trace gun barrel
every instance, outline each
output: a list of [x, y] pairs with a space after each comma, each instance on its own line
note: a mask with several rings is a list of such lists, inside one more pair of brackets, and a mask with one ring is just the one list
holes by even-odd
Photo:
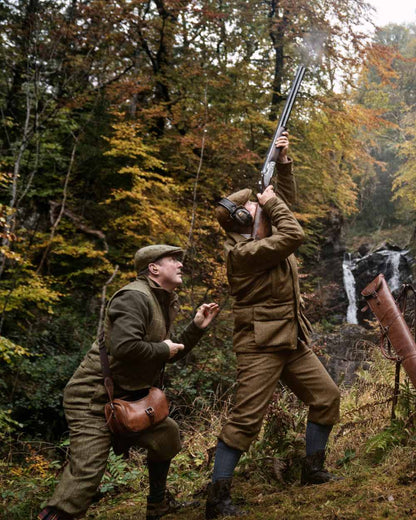
[[[304, 75], [306, 70], [304, 66], [299, 66], [297, 70], [290, 90], [278, 125], [268, 150], [266, 158], [261, 171], [261, 175], [259, 183], [259, 191], [263, 192], [266, 187], [270, 184], [274, 171], [275, 164], [279, 157], [280, 149], [275, 146], [276, 140], [286, 128], [287, 123]], [[261, 207], [259, 206], [256, 213], [253, 226], [252, 237], [257, 240], [271, 234], [271, 223], [265, 218]]]
[[[276, 149], [275, 144], [276, 140], [286, 128], [291, 112], [302, 81], [305, 73], [306, 69], [303, 65], [298, 66], [298, 67], [287, 98], [277, 127], [267, 153], [262, 169], [261, 180], [262, 188], [265, 189], [270, 182], [273, 172], [270, 172], [269, 164], [274, 160], [277, 160], [279, 153]], [[274, 164], [272, 169], [274, 169]], [[273, 157], [277, 155], [277, 157]]]
[[415, 387], [416, 387], [416, 344], [411, 332], [388, 286], [383, 274], [379, 274], [361, 293], [365, 298], [370, 308], [375, 315], [388, 338], [392, 347], [400, 358], [404, 369]]
[[299, 66], [294, 79], [284, 108], [279, 122], [279, 126], [286, 127], [298, 92], [306, 70], [304, 66]]

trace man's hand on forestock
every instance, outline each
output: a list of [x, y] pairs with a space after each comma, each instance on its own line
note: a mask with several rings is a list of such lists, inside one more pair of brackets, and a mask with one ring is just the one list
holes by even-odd
[[170, 354], [169, 358], [171, 358], [175, 356], [179, 351], [184, 349], [185, 348], [183, 344], [178, 344], [173, 342], [169, 339], [167, 339], [163, 342], [167, 344], [170, 350]]
[[271, 184], [262, 192], [264, 193], [257, 193], [257, 198], [260, 205], [260, 206], [264, 206], [268, 200], [275, 197], [274, 189], [272, 185]]
[[203, 329], [207, 327], [217, 315], [219, 311], [219, 305], [215, 303], [210, 303], [208, 304], [204, 303], [198, 308], [193, 320], [195, 325], [199, 328]]
[[278, 162], [283, 163], [287, 163], [289, 160], [287, 154], [288, 154], [289, 144], [288, 131], [283, 131], [285, 132], [282, 132], [281, 136], [276, 139], [275, 144], [276, 148], [280, 148], [280, 154], [279, 152]]

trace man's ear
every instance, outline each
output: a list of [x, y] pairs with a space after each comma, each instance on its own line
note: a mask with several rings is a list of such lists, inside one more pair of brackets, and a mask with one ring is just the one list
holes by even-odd
[[159, 272], [159, 266], [157, 264], [153, 263], [152, 263], [148, 265], [148, 269], [151, 274], [153, 275], [157, 275]]

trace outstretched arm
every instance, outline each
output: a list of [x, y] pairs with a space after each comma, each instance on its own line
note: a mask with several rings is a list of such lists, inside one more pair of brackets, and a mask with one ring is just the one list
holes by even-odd
[[274, 178], [274, 183], [276, 192], [284, 201], [289, 207], [296, 202], [296, 185], [294, 176], [292, 172], [292, 160], [288, 157], [289, 143], [289, 137], [288, 132], [283, 132], [281, 136], [276, 141], [276, 146], [282, 148], [279, 156], [279, 160], [276, 164], [276, 174]]
[[204, 303], [198, 308], [193, 320], [187, 328], [182, 333], [179, 341], [184, 348], [178, 350], [176, 354], [169, 358], [169, 362], [174, 362], [184, 357], [195, 346], [202, 336], [207, 328], [219, 312], [219, 306], [215, 303]]

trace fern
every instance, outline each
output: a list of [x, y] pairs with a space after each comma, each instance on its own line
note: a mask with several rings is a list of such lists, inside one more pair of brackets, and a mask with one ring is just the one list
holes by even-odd
[[140, 470], [131, 467], [128, 460], [127, 460], [121, 455], [117, 456], [111, 448], [107, 464], [107, 468], [100, 485], [100, 493], [111, 492], [117, 490], [121, 487], [127, 487], [140, 476]]
[[393, 421], [393, 423], [366, 441], [365, 449], [365, 453], [378, 462], [383, 459], [394, 446], [398, 446], [404, 443], [408, 437], [407, 432], [402, 421]]

